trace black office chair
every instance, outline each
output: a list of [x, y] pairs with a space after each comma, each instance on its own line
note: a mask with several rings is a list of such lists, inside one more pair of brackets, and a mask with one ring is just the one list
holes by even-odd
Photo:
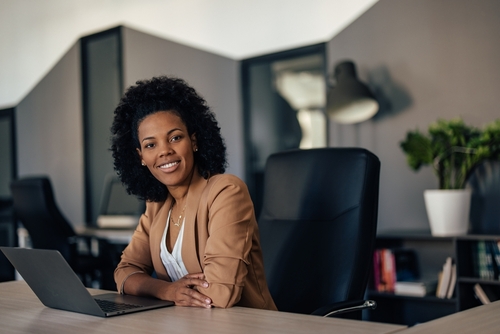
[[378, 205], [380, 163], [378, 158], [367, 150], [359, 148], [322, 148], [306, 150], [297, 150], [275, 153], [268, 158], [264, 176], [264, 193], [262, 213], [258, 219], [267, 281], [278, 310], [290, 312], [361, 319], [362, 312], [345, 312], [377, 307], [375, 302], [363, 300], [370, 273], [376, 232]]
[[472, 190], [471, 198], [470, 219], [470, 233], [477, 234], [500, 234], [500, 161], [492, 160], [486, 160], [477, 165], [467, 177], [466, 187]]
[[15, 218], [20, 221], [29, 234], [32, 248], [54, 249], [60, 252], [86, 286], [91, 287], [98, 287], [108, 289], [116, 289], [113, 279], [113, 271], [117, 263], [114, 259], [120, 257], [113, 252], [112, 247], [104, 240], [93, 237], [77, 235], [72, 226], [64, 216], [56, 204], [50, 180], [45, 176], [38, 177], [27, 177], [12, 181], [10, 185], [13, 201], [13, 210]]

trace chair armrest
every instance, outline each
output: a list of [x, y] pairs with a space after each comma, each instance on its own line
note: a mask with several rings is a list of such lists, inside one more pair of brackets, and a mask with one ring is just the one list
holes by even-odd
[[377, 305], [375, 301], [371, 300], [357, 300], [353, 301], [349, 301], [334, 303], [321, 307], [316, 310], [311, 314], [326, 317], [335, 316], [341, 314], [353, 311], [357, 311], [365, 309], [375, 309]]

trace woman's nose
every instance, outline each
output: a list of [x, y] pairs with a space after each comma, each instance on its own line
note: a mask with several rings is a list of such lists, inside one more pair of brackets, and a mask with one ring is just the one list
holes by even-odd
[[168, 155], [172, 153], [172, 149], [171, 145], [168, 144], [170, 143], [165, 143], [161, 144], [159, 152], [160, 156]]

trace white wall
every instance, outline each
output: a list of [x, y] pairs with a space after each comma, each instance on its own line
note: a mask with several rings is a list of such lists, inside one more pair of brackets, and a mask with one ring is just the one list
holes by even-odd
[[358, 125], [331, 125], [331, 146], [361, 146], [373, 151], [381, 160], [379, 220], [379, 229], [429, 229], [423, 195], [423, 190], [438, 188], [438, 182], [430, 167], [424, 167], [416, 173], [411, 170], [399, 145], [409, 130], [427, 130], [429, 124], [440, 118], [449, 119], [460, 117], [470, 125], [481, 126], [500, 117], [498, 98], [500, 87], [500, 19], [500, 2], [496, 0], [415, 0], [411, 1], [385, 0], [376, 4], [328, 43], [328, 56], [329, 70], [332, 71], [336, 63], [347, 58], [353, 60], [358, 66], [359, 77], [373, 87], [382, 105], [382, 111], [373, 119]]
[[50, 70], [80, 37], [122, 24], [163, 38], [234, 59], [239, 59], [329, 40], [378, 0], [259, 0], [245, 1], [223, 0], [56, 0], [0, 0], [0, 108], [15, 106]]
[[84, 180], [82, 109], [80, 65], [80, 48], [77, 42], [51, 71], [23, 100], [16, 109], [16, 122], [18, 173], [19, 177], [34, 175], [48, 175], [52, 182], [56, 199], [60, 209], [68, 220], [75, 225], [82, 225], [84, 221]]
[[203, 96], [216, 115], [217, 120], [221, 129], [221, 133], [226, 142], [229, 164], [227, 172], [244, 178], [244, 155], [242, 109], [241, 105], [240, 90], [239, 62], [231, 59], [153, 36], [128, 28], [123, 28], [124, 39], [124, 77], [125, 87], [132, 85], [138, 80], [160, 75], [170, 75], [179, 77], [185, 80]]

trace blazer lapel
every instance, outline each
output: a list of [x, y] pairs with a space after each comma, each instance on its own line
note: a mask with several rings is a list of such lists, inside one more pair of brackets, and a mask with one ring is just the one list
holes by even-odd
[[187, 207], [185, 219], [184, 234], [182, 249], [182, 256], [184, 264], [188, 272], [192, 273], [203, 272], [203, 269], [201, 265], [202, 261], [199, 257], [197, 246], [196, 225], [196, 218], [200, 199], [208, 181], [203, 178], [199, 173], [194, 173], [192, 181], [190, 185], [189, 192], [187, 199]]
[[164, 279], [167, 277], [169, 281], [170, 279], [162, 262], [160, 255], [160, 247], [162, 242], [166, 242], [162, 239], [163, 233], [166, 226], [169, 210], [171, 206], [172, 201], [172, 197], [170, 195], [155, 217], [150, 230], [150, 245], [152, 261], [155, 270], [158, 277]]

